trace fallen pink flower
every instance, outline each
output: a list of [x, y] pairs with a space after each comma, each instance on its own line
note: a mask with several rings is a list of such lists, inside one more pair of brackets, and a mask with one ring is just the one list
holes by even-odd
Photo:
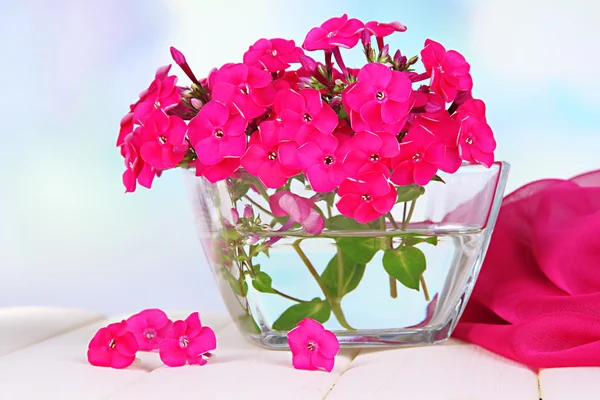
[[[321, 233], [324, 228], [324, 221], [322, 216], [316, 211], [314, 203], [312, 200], [297, 195], [285, 190], [274, 193], [269, 199], [269, 203], [272, 213], [277, 217], [289, 216], [288, 225], [292, 224], [295, 222], [300, 223], [309, 234], [317, 235]], [[292, 226], [286, 226], [288, 228]]]
[[174, 322], [165, 339], [162, 340], [159, 345], [159, 354], [162, 361], [168, 366], [173, 367], [177, 367], [185, 365], [186, 363], [199, 365], [203, 365], [208, 362], [203, 358], [210, 355], [208, 353], [216, 348], [216, 337], [214, 332], [210, 327], [202, 326], [200, 320], [198, 312], [194, 312], [188, 316], [186, 320], [179, 320]]
[[87, 354], [88, 362], [94, 366], [109, 367], [120, 369], [130, 366], [135, 360], [137, 351], [139, 350], [139, 345], [133, 333], [128, 330], [127, 322], [123, 320], [122, 322], [114, 323], [100, 329], [90, 341]]
[[288, 343], [293, 356], [292, 361], [294, 368], [302, 370], [318, 370], [321, 368], [329, 372], [333, 369], [335, 361], [335, 357], [339, 351], [340, 347], [339, 341], [333, 332], [325, 329], [322, 324], [310, 318], [306, 318], [298, 323], [298, 325], [287, 333]]
[[147, 309], [130, 317], [127, 321], [127, 328], [134, 334], [139, 346], [139, 350], [144, 351], [149, 351], [158, 349], [159, 344], [171, 327], [172, 323], [167, 316], [164, 311], [157, 309]]

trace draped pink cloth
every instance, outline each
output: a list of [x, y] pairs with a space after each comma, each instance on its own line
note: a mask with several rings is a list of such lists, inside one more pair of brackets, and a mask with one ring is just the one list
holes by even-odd
[[566, 180], [543, 180], [531, 183], [510, 194], [504, 199], [489, 249], [472, 295], [453, 336], [475, 343], [489, 350], [533, 367], [600, 366], [600, 170]]

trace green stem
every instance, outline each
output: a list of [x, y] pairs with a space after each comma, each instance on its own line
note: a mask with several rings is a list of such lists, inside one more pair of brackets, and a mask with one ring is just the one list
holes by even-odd
[[423, 275], [421, 275], [420, 280], [421, 286], [422, 286], [425, 298], [425, 299], [428, 303], [430, 301], [430, 297], [428, 291], [428, 290], [425, 279], [424, 279]]
[[404, 230], [406, 230], [407, 226], [413, 215], [415, 208], [416, 204], [416, 200], [412, 200], [408, 214], [408, 215], [404, 221], [403, 221], [401, 229]]
[[[393, 298], [397, 298], [398, 294], [397, 289], [397, 282], [396, 278], [390, 275], [389, 276], [389, 284], [390, 296]], [[386, 237], [385, 240], [386, 246], [393, 250], [393, 241], [392, 237]], [[384, 217], [380, 218], [380, 226], [381, 230], [385, 231], [387, 230], [385, 221]], [[391, 218], [391, 213], [390, 216]], [[394, 223], [395, 225], [395, 220]]]
[[302, 303], [309, 303], [309, 301], [303, 300], [286, 294], [272, 287], [271, 288], [275, 295], [276, 294], [282, 297], [295, 302]]
[[386, 215], [386, 216], [389, 220], [394, 228], [394, 229], [399, 230], [400, 228], [393, 217], [390, 211]]
[[332, 311], [341, 325], [345, 328], [349, 330], [355, 330], [348, 323], [345, 317], [341, 308], [340, 304], [323, 283], [320, 276], [309, 259], [300, 247], [300, 244], [303, 239], [297, 239], [292, 245], [292, 246], [311, 274], [315, 280], [328, 301], [329, 301]]
[[[247, 257], [247, 261], [245, 263], [247, 266], [249, 271], [253, 278], [257, 277], [252, 262], [252, 257], [248, 256], [243, 248], [244, 247], [238, 247], [238, 251], [242, 254]], [[273, 294], [276, 294], [286, 299], [300, 303], [307, 303], [310, 301], [303, 300], [286, 294], [272, 287]], [[254, 245], [249, 245], [250, 249], [249, 253], [252, 254]]]
[[266, 213], [272, 217], [274, 217], [273, 213], [265, 208], [255, 201], [250, 197], [247, 195], [242, 196], [252, 204], [262, 211]]

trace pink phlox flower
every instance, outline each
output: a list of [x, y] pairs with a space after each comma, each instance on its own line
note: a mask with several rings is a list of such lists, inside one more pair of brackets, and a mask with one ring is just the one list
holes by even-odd
[[391, 177], [391, 181], [400, 186], [413, 184], [422, 185], [426, 185], [436, 174], [439, 168], [440, 163], [444, 160], [445, 152], [445, 145], [434, 134], [418, 124], [413, 124], [409, 131], [400, 144], [400, 154], [393, 159], [393, 169]]
[[158, 349], [159, 343], [165, 338], [168, 331], [170, 330], [172, 323], [167, 316], [164, 311], [157, 309], [147, 309], [136, 314], [127, 319], [127, 328], [134, 334], [139, 346], [139, 350], [144, 351], [149, 351]]
[[496, 148], [496, 142], [494, 138], [493, 132], [486, 120], [486, 109], [485, 104], [482, 100], [476, 99], [470, 99], [461, 105], [456, 112], [455, 117], [460, 123], [460, 130], [458, 140], [460, 154], [463, 160], [473, 163], [479, 163], [489, 167], [494, 163], [494, 152]]
[[280, 140], [280, 125], [277, 121], [269, 120], [261, 123], [258, 131], [253, 133], [249, 142], [249, 146], [245, 153], [241, 159], [241, 165], [251, 174], [258, 177], [265, 186], [269, 188], [278, 188], [284, 184], [290, 177], [296, 175], [300, 172], [297, 166], [297, 158], [296, 154], [298, 146], [294, 141], [286, 140]]
[[346, 155], [338, 150], [338, 140], [332, 135], [320, 135], [317, 139], [309, 141], [297, 149], [297, 157], [298, 163], [307, 176], [313, 190], [317, 192], [328, 192], [334, 190], [348, 175], [344, 167], [343, 162]]
[[154, 168], [160, 170], [175, 168], [184, 157], [187, 151], [189, 146], [185, 138], [187, 127], [186, 123], [178, 116], [169, 116], [162, 112], [153, 113], [153, 117], [147, 120], [140, 131], [144, 142], [141, 147], [140, 152], [142, 158]]
[[424, 48], [421, 52], [421, 57], [427, 73], [431, 78], [431, 89], [436, 93], [442, 96], [446, 102], [452, 102], [459, 91], [468, 91], [472, 90], [473, 84], [472, 78], [469, 72], [470, 66], [462, 55], [454, 50], [447, 51], [440, 43], [427, 39]]
[[354, 218], [359, 223], [368, 223], [380, 217], [390, 211], [393, 207], [397, 198], [397, 193], [395, 188], [388, 182], [387, 175], [379, 171], [368, 170], [359, 174], [357, 179], [347, 179], [343, 181], [339, 188], [338, 193], [340, 200], [335, 204], [341, 214], [350, 218]]
[[246, 149], [246, 137], [245, 132], [247, 125], [247, 121], [239, 114], [230, 115], [229, 107], [219, 102], [212, 100], [202, 107], [197, 116], [192, 119], [188, 126], [188, 137], [194, 148], [201, 163], [207, 165], [214, 165], [219, 163], [226, 158], [238, 158], [242, 156]]
[[91, 340], [88, 347], [87, 355], [88, 361], [91, 365], [103, 367], [109, 367], [121, 369], [130, 366], [135, 360], [137, 351], [139, 350], [139, 345], [133, 333], [128, 330], [127, 322], [124, 320], [118, 323], [114, 323], [100, 329]]
[[[144, 187], [150, 189], [155, 176], [159, 176], [160, 172], [155, 169], [140, 156], [140, 149], [143, 143], [143, 140], [139, 132], [131, 132], [124, 140], [124, 142], [121, 146], [121, 153], [124, 158], [126, 169], [123, 174], [122, 180], [127, 192], [135, 192], [137, 182]], [[135, 130], [139, 131], [140, 127]]]
[[352, 126], [357, 131], [364, 130], [396, 132], [403, 126], [414, 103], [414, 98], [412, 94], [412, 83], [404, 73], [391, 70], [383, 64], [369, 63], [362, 68], [357, 77], [357, 81], [345, 89], [343, 96], [345, 103], [351, 111], [350, 115]]
[[296, 46], [294, 41], [277, 38], [268, 40], [266, 39], [260, 39], [250, 47], [248, 51], [244, 54], [243, 59], [245, 65], [262, 68], [270, 72], [276, 72], [284, 70], [290, 67], [290, 63], [299, 63], [299, 55], [303, 53], [302, 49]]
[[187, 363], [191, 365], [203, 365], [207, 363], [204, 357], [210, 355], [210, 351], [216, 349], [216, 337], [214, 332], [210, 327], [202, 326], [198, 312], [194, 312], [187, 317], [186, 320], [179, 320], [174, 322], [166, 337], [159, 343], [159, 354], [161, 359], [167, 366], [174, 367], [184, 366]]
[[444, 144], [445, 149], [443, 158], [439, 161], [438, 168], [443, 171], [449, 173], [454, 173], [460, 168], [462, 161], [459, 153], [458, 142], [460, 123], [451, 117], [444, 108], [440, 111], [429, 113], [422, 113], [417, 116], [413, 122], [413, 125], [419, 125], [427, 131], [433, 134], [436, 138]]
[[310, 199], [305, 198], [294, 194], [285, 190], [274, 193], [269, 199], [269, 203], [271, 210], [276, 217], [280, 217], [289, 216], [289, 221], [301, 224], [308, 234], [319, 235], [324, 228], [324, 221], [322, 216], [316, 211], [314, 202]]
[[379, 171], [385, 173], [390, 171], [384, 161], [384, 160], [398, 155], [400, 151], [399, 143], [395, 135], [385, 132], [374, 133], [367, 131], [360, 131], [352, 139], [352, 148], [344, 160], [344, 166], [350, 177], [357, 178], [358, 174], [368, 169]]
[[371, 34], [375, 35], [376, 37], [381, 38], [388, 36], [396, 32], [404, 32], [408, 29], [404, 25], [399, 22], [395, 21], [390, 23], [382, 23], [375, 21], [370, 21], [365, 24], [365, 30]]
[[306, 318], [298, 323], [298, 325], [287, 334], [288, 344], [292, 353], [292, 363], [294, 368], [302, 370], [316, 370], [323, 369], [329, 373], [333, 368], [335, 363], [335, 356], [338, 354], [340, 347], [339, 341], [333, 332], [325, 329], [322, 324], [310, 318]]
[[241, 165], [239, 157], [233, 157], [229, 158], [225, 158], [217, 164], [211, 165], [202, 164], [198, 158], [189, 164], [194, 167], [196, 171], [196, 176], [204, 176], [209, 182], [214, 183], [221, 181], [230, 177], [237, 171], [238, 171]]
[[210, 87], [212, 88], [212, 99], [220, 102], [228, 106], [233, 113], [237, 112], [247, 119], [255, 118], [263, 114], [272, 103], [275, 94], [275, 90], [272, 85], [273, 78], [270, 73], [261, 69], [243, 64], [230, 64], [223, 67], [210, 75], [209, 80]]
[[171, 65], [161, 67], [156, 71], [155, 78], [148, 88], [141, 93], [139, 101], [133, 106], [133, 119], [135, 123], [144, 124], [146, 120], [157, 110], [167, 111], [177, 105], [181, 99], [181, 95], [179, 90], [176, 85], [177, 81], [177, 77], [173, 75], [168, 75]]
[[364, 28], [364, 24], [359, 19], [348, 19], [347, 13], [339, 17], [331, 18], [325, 22], [319, 27], [314, 28], [310, 30], [306, 37], [302, 47], [306, 50], [310, 51], [319, 50], [330, 50], [335, 47], [352, 48], [359, 42], [361, 32]]
[[273, 109], [282, 123], [282, 134], [286, 139], [294, 140], [299, 144], [305, 143], [308, 137], [316, 131], [322, 134], [331, 134], [338, 124], [338, 117], [334, 110], [327, 104], [322, 101], [321, 93], [315, 89], [305, 89], [298, 92], [291, 90], [283, 90], [278, 92], [275, 98]]

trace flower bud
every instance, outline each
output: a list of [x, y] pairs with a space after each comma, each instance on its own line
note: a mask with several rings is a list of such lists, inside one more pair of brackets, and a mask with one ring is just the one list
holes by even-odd
[[233, 209], [232, 207], [231, 212], [232, 217], [233, 225], [237, 225], [239, 221], [239, 215], [238, 211], [234, 208]]
[[371, 32], [366, 29], [364, 29], [361, 34], [361, 40], [364, 47], [366, 48], [371, 46]]
[[196, 109], [199, 110], [203, 105], [202, 101], [196, 98], [192, 98], [190, 101], [191, 105]]
[[251, 235], [246, 241], [246, 242], [248, 245], [252, 245], [258, 242], [259, 241], [259, 237], [255, 235]]
[[299, 55], [299, 60], [303, 68], [309, 71], [314, 71], [317, 67], [317, 63], [314, 59], [304, 54]]
[[246, 205], [244, 209], [243, 216], [246, 219], [251, 220], [254, 218], [254, 214], [253, 209], [251, 205]]

